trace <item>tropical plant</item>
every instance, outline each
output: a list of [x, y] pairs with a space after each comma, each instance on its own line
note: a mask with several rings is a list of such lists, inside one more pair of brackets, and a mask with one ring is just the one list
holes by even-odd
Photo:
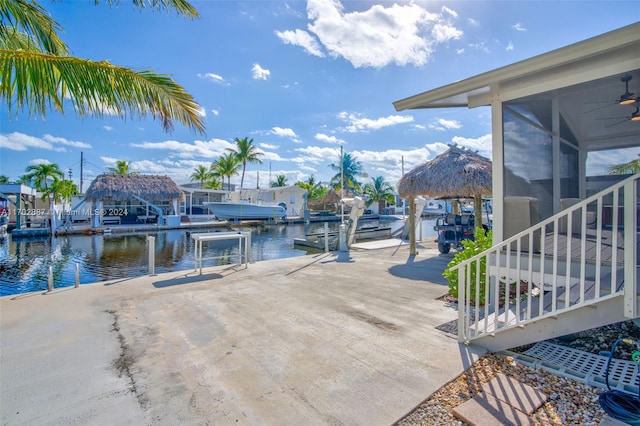
[[210, 169], [213, 177], [227, 177], [228, 182], [227, 185], [227, 189], [230, 190], [231, 189], [230, 180], [231, 177], [238, 173], [239, 168], [240, 164], [236, 155], [232, 152], [228, 152], [220, 157], [216, 162], [212, 163]]
[[298, 186], [303, 189], [307, 190], [307, 199], [321, 199], [325, 196], [327, 192], [327, 188], [323, 186], [321, 182], [316, 182], [315, 178], [312, 174], [306, 181], [300, 181], [296, 182], [296, 186]]
[[4, 184], [9, 183], [9, 178], [5, 175], [0, 175], [0, 184]]
[[226, 148], [235, 154], [242, 165], [242, 172], [241, 176], [240, 189], [242, 189], [245, 174], [246, 164], [249, 163], [257, 163], [261, 164], [262, 162], [259, 157], [264, 155], [253, 143], [253, 138], [248, 138], [247, 137], [240, 139], [235, 137], [236, 149]]
[[[459, 294], [458, 271], [451, 268], [474, 256], [487, 250], [492, 247], [492, 231], [486, 231], [482, 228], [476, 227], [473, 240], [467, 239], [460, 241], [465, 249], [457, 252], [449, 263], [447, 269], [443, 272], [443, 276], [448, 280], [449, 284], [448, 294], [457, 299]], [[476, 299], [476, 294], [479, 294], [479, 303], [483, 305], [485, 300], [486, 276], [486, 257], [481, 257], [479, 269], [473, 263], [469, 269], [471, 283], [468, 296], [473, 303]], [[476, 293], [476, 283], [477, 273], [480, 273], [479, 282], [480, 287]]]
[[[175, 121], [179, 121], [195, 132], [204, 133], [205, 128], [201, 108], [189, 94], [166, 74], [156, 74], [151, 69], [134, 70], [104, 61], [97, 62], [70, 56], [68, 48], [58, 35], [62, 28], [36, 0], [1, 0], [0, 6], [0, 102], [7, 107], [9, 115], [13, 115], [24, 109], [28, 110], [30, 116], [45, 116], [46, 111], [52, 108], [64, 114], [67, 101], [78, 116], [114, 114], [120, 117], [130, 116], [134, 117], [149, 116], [160, 121], [164, 131], [173, 131]], [[197, 10], [185, 0], [132, 0], [134, 6], [142, 9], [146, 7], [163, 10], [173, 9], [180, 14], [192, 18], [198, 18]], [[117, 4], [119, 0], [107, 0], [107, 4]]]
[[207, 189], [222, 189], [223, 185], [222, 181], [219, 180], [217, 176], [211, 176], [204, 184], [202, 188]]
[[283, 187], [287, 186], [287, 179], [285, 175], [283, 174], [281, 174], [276, 176], [276, 180], [270, 183], [270, 187]]
[[50, 190], [51, 186], [49, 181], [53, 182], [64, 178], [64, 173], [62, 172], [57, 164], [40, 163], [42, 164], [30, 165], [26, 168], [25, 173], [22, 178], [26, 181], [32, 182], [36, 189], [42, 193], [42, 199], [48, 198], [49, 204], [50, 206], [52, 202], [52, 193]]
[[200, 188], [203, 188], [205, 183], [206, 182], [213, 177], [210, 170], [206, 167], [202, 165], [198, 165], [190, 177], [191, 181], [198, 181], [200, 184]]
[[134, 172], [130, 171], [130, 163], [125, 160], [117, 160], [116, 162], [116, 166], [114, 167], [108, 167], [107, 170], [110, 174], [111, 173], [119, 175], [125, 175], [138, 174], [138, 172]]
[[626, 163], [615, 165], [610, 167], [608, 171], [609, 174], [631, 174], [640, 173], [640, 154], [638, 154], [638, 158], [630, 161]]
[[366, 207], [370, 206], [374, 202], [378, 202], [378, 212], [382, 212], [385, 207], [385, 203], [393, 204], [395, 201], [395, 195], [393, 186], [390, 183], [386, 182], [382, 176], [371, 178], [373, 183], [366, 183], [363, 188], [363, 193], [368, 196], [368, 200], [366, 202]]
[[330, 185], [336, 191], [342, 190], [342, 182], [344, 182], [344, 186], [346, 189], [350, 189], [356, 193], [361, 193], [361, 186], [357, 179], [358, 176], [366, 177], [361, 164], [356, 158], [351, 156], [349, 153], [345, 153], [342, 157], [341, 164], [330, 164], [329, 167], [339, 172], [331, 178]]
[[60, 201], [64, 201], [68, 202], [71, 201], [73, 195], [79, 194], [78, 187], [70, 180], [61, 180], [59, 179], [52, 182], [50, 190], [53, 194], [53, 198], [56, 202]]

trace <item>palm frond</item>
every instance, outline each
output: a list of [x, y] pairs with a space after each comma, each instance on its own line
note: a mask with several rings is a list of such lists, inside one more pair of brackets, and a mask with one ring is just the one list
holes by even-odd
[[175, 119], [196, 132], [204, 133], [205, 127], [200, 111], [200, 107], [190, 95], [168, 75], [155, 73], [151, 70], [141, 70], [137, 71], [113, 65], [106, 61], [97, 62], [68, 56], [61, 57], [34, 52], [0, 49], [0, 99], [6, 103], [10, 115], [27, 107], [31, 115], [40, 114], [44, 117], [48, 108], [52, 107], [64, 113], [64, 100], [70, 99], [77, 114], [83, 116], [91, 114], [101, 116], [111, 114], [123, 117], [127, 115], [141, 117], [149, 115], [161, 122], [165, 131], [173, 131]]
[[[190, 18], [199, 18], [199, 15], [196, 9], [186, 0], [132, 0], [134, 6], [140, 9], [144, 9], [148, 7], [152, 9], [168, 11], [172, 9], [180, 14]], [[116, 5], [120, 3], [120, 0], [106, 0], [106, 3], [110, 5]], [[99, 4], [99, 0], [95, 0], [95, 4]]]
[[33, 38], [40, 46], [44, 52], [56, 55], [68, 55], [68, 49], [64, 42], [58, 37], [58, 33], [61, 29], [60, 25], [36, 2], [25, 0], [0, 0], [0, 40], [15, 38], [18, 33], [24, 33]]

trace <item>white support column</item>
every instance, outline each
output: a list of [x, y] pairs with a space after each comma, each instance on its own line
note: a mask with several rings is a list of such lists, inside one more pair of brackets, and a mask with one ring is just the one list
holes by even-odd
[[560, 212], [560, 198], [562, 197], [561, 190], [561, 180], [560, 161], [561, 157], [560, 146], [560, 126], [559, 103], [558, 98], [554, 97], [551, 101], [552, 105], [552, 184], [553, 214]]
[[[504, 229], [503, 230], [504, 218], [504, 148], [503, 125], [503, 110], [500, 98], [496, 93], [492, 97], [491, 109], [492, 125], [492, 179], [493, 215], [493, 244], [503, 241]], [[492, 87], [492, 91], [497, 90], [497, 88]]]
[[[638, 180], [632, 180], [624, 186], [624, 227], [625, 231], [624, 248], [624, 316], [628, 318], [637, 318], [640, 314], [640, 309], [638, 306], [638, 292], [639, 288], [638, 284], [637, 267], [637, 240], [638, 236], [637, 227], [637, 216], [638, 202], [636, 185], [640, 184]], [[613, 232], [617, 232], [614, 228]]]

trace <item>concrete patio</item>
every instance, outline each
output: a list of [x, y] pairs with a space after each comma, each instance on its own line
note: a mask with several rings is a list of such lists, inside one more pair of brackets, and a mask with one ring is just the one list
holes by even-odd
[[426, 243], [415, 258], [410, 257], [408, 245], [372, 250], [356, 250], [253, 263], [246, 269], [225, 267], [207, 268], [202, 276], [186, 271], [66, 288], [49, 293], [33, 293], [0, 298], [0, 400], [2, 424], [174, 424], [385, 425], [393, 423], [483, 355], [484, 349], [459, 345], [455, 336], [434, 328], [457, 317], [456, 311], [437, 298], [447, 293], [447, 284], [441, 274], [452, 255], [441, 255], [433, 243]]

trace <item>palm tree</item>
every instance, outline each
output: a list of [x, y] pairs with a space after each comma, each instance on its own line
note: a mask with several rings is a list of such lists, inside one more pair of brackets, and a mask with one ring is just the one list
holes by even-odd
[[640, 154], [638, 154], [638, 158], [626, 163], [615, 165], [610, 167], [608, 171], [609, 174], [631, 174], [640, 173]]
[[364, 194], [370, 196], [365, 205], [369, 206], [374, 202], [378, 202], [378, 212], [381, 213], [385, 207], [385, 203], [394, 203], [395, 199], [394, 189], [392, 185], [384, 180], [383, 176], [372, 178], [372, 183], [365, 183], [363, 190]]
[[79, 193], [77, 186], [70, 180], [54, 180], [51, 186], [50, 190], [53, 194], [54, 200], [59, 201], [71, 201], [73, 195], [75, 195]]
[[[64, 114], [66, 102], [70, 102], [75, 113], [82, 117], [91, 114], [99, 116], [114, 112], [121, 117], [129, 116], [134, 117], [149, 116], [159, 120], [164, 130], [168, 132], [172, 131], [176, 120], [198, 133], [204, 133], [205, 127], [200, 107], [189, 93], [166, 74], [157, 74], [150, 69], [136, 70], [114, 65], [106, 61], [97, 62], [70, 56], [68, 48], [58, 35], [62, 28], [36, 0], [2, 0], [0, 6], [0, 103], [6, 105], [10, 116], [26, 108], [31, 116], [39, 115], [44, 117], [47, 110], [52, 107]], [[180, 14], [192, 18], [198, 18], [197, 10], [186, 0], [131, 0], [135, 6], [142, 9], [148, 7], [167, 10], [174, 9]], [[118, 0], [107, 0], [107, 4], [117, 4]]]
[[230, 180], [231, 176], [237, 174], [240, 166], [240, 162], [235, 154], [230, 151], [219, 158], [216, 162], [212, 163], [211, 168], [211, 172], [213, 176], [226, 177], [228, 180], [227, 189], [230, 190]]
[[283, 174], [281, 174], [276, 176], [276, 181], [270, 183], [270, 187], [282, 187], [287, 186], [287, 179], [285, 175]]
[[352, 157], [348, 152], [342, 156], [342, 164], [330, 164], [329, 167], [339, 172], [331, 178], [330, 184], [335, 191], [341, 190], [342, 186], [341, 182], [344, 181], [345, 188], [350, 189], [357, 193], [361, 193], [361, 188], [360, 183], [356, 180], [357, 176], [361, 176], [366, 177], [361, 164], [355, 157]]
[[203, 165], [199, 165], [190, 176], [191, 181], [199, 181], [200, 183], [200, 188], [203, 188], [205, 182], [212, 178], [211, 171], [204, 166]]
[[223, 185], [223, 184], [220, 180], [219, 181], [217, 176], [211, 176], [204, 184], [203, 188], [206, 189], [222, 189]]
[[23, 178], [26, 181], [31, 181], [37, 190], [43, 192], [43, 201], [46, 196], [49, 200], [49, 204], [51, 207], [52, 201], [49, 180], [56, 181], [64, 178], [64, 173], [62, 172], [57, 164], [48, 164], [42, 163], [35, 165], [30, 165], [26, 168], [26, 172]]
[[108, 167], [107, 170], [108, 172], [119, 175], [123, 175], [138, 174], [138, 172], [134, 172], [130, 171], [130, 163], [125, 160], [117, 160], [116, 162], [116, 166], [114, 167]]
[[307, 191], [307, 199], [318, 199], [323, 198], [327, 191], [327, 188], [323, 187], [322, 182], [316, 182], [315, 178], [312, 174], [306, 181], [299, 181], [295, 184]]
[[9, 178], [5, 175], [0, 175], [0, 184], [5, 184], [9, 183]]
[[242, 172], [240, 186], [242, 190], [245, 173], [246, 165], [248, 163], [257, 163], [261, 164], [262, 162], [259, 157], [265, 155], [261, 152], [258, 149], [253, 143], [253, 138], [248, 138], [246, 137], [241, 139], [235, 137], [236, 149], [227, 148], [228, 151], [234, 152], [238, 159], [242, 164]]

